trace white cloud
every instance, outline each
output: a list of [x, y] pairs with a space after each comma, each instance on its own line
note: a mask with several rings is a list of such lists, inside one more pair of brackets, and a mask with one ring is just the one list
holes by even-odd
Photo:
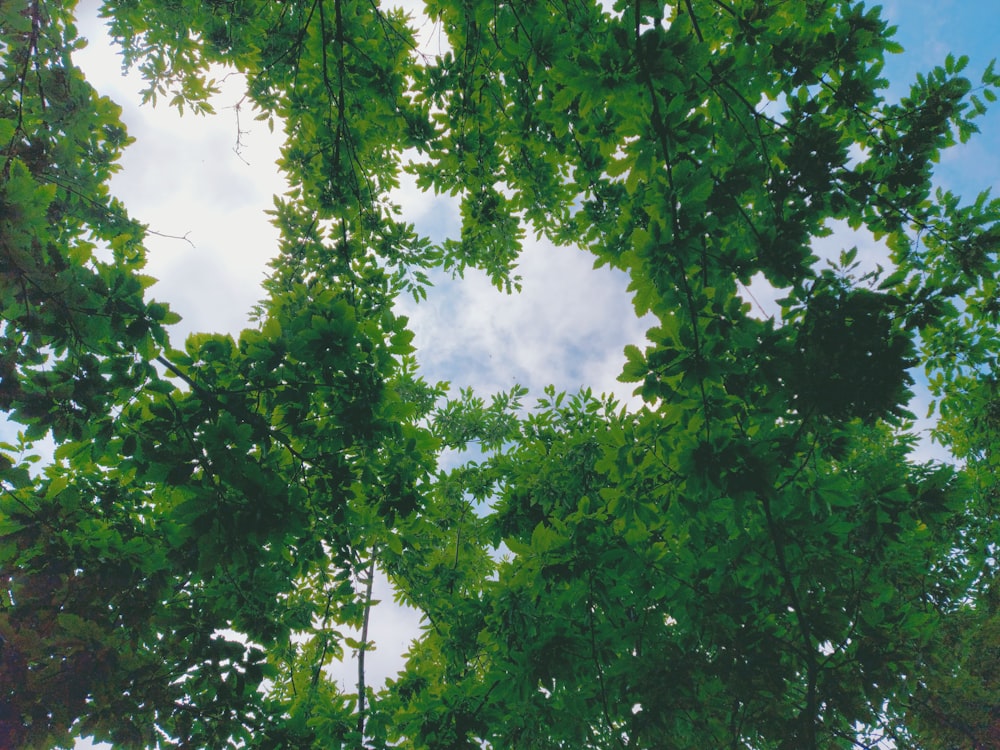
[[605, 269], [593, 270], [591, 256], [576, 249], [529, 242], [521, 258], [518, 272], [522, 278], [522, 292], [511, 296], [496, 290], [482, 272], [466, 271], [465, 278], [454, 281], [443, 277], [430, 291], [428, 300], [417, 304], [406, 301], [400, 307], [411, 317], [419, 358], [430, 379], [450, 379], [457, 385], [471, 385], [484, 392], [506, 389], [518, 382], [539, 396], [546, 385], [553, 384], [559, 390], [573, 391], [587, 385], [597, 392], [631, 393], [631, 388], [615, 382], [624, 359], [623, 350], [626, 343], [642, 343], [647, 326], [636, 318], [626, 290], [625, 275]]
[[[135, 143], [124, 152], [121, 171], [111, 179], [111, 192], [123, 200], [131, 214], [154, 232], [175, 237], [149, 235], [147, 273], [159, 280], [150, 295], [169, 304], [184, 319], [173, 332], [177, 347], [191, 331], [238, 331], [247, 325], [251, 306], [261, 298], [267, 262], [276, 252], [278, 234], [263, 211], [272, 206], [272, 196], [286, 188], [274, 162], [279, 158], [280, 134], [271, 134], [264, 123], [254, 122], [250, 111], [243, 111], [238, 125], [235, 107], [243, 97], [243, 76], [219, 74], [221, 92], [213, 100], [217, 116], [180, 115], [163, 101], [157, 107], [137, 105], [143, 84], [137, 72], [122, 78], [119, 59], [96, 13], [95, 0], [87, 0], [79, 6], [79, 29], [91, 44], [73, 57], [98, 90], [123, 105], [122, 117]], [[242, 143], [239, 155], [234, 149], [238, 137]]]

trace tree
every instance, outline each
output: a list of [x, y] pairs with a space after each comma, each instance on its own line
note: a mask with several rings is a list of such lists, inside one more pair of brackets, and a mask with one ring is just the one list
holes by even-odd
[[[171, 342], [172, 310], [144, 295], [144, 230], [105, 186], [128, 139], [115, 104], [98, 96], [73, 64], [73, 4], [28, 0], [0, 7], [2, 340], [0, 405], [24, 430], [0, 457], [3, 593], [0, 612], [1, 738], [6, 746], [66, 746], [80, 732], [126, 747], [388, 747], [803, 748], [872, 746], [881, 737], [942, 747], [938, 717], [957, 695], [995, 696], [995, 685], [968, 682], [985, 668], [970, 644], [995, 642], [995, 400], [998, 201], [932, 193], [932, 167], [943, 149], [969, 138], [1000, 82], [991, 66], [974, 85], [952, 55], [893, 103], [884, 96], [883, 55], [899, 50], [878, 10], [839, 0], [632, 2], [425, 2], [451, 48], [433, 59], [418, 56], [408, 17], [375, 3], [346, 0], [106, 0], [102, 9], [129, 62], [148, 77], [147, 98], [207, 113], [213, 63], [243, 71], [258, 117], [285, 128], [282, 168], [292, 189], [272, 210], [281, 238], [255, 328]], [[628, 411], [611, 399], [549, 392], [527, 411], [522, 388], [486, 398], [426, 383], [416, 369], [407, 322], [392, 306], [399, 294], [425, 295], [429, 269], [481, 269], [509, 292], [526, 227], [629, 273], [636, 313], [656, 318], [645, 351], [629, 346], [622, 380], [635, 383], [645, 405]], [[380, 691], [365, 683], [363, 658], [355, 693], [342, 693], [322, 669], [346, 647], [364, 652], [375, 569], [426, 615], [426, 629], [399, 678]], [[435, 244], [399, 219], [387, 195], [403, 170], [462, 201], [462, 235]], [[913, 462], [907, 407], [912, 368], [924, 368], [939, 399], [940, 439], [967, 462], [961, 467]], [[892, 270], [859, 275], [854, 249], [823, 270], [809, 246], [838, 220], [869, 230], [892, 248]], [[756, 318], [739, 292], [758, 273], [785, 292], [780, 320]], [[438, 468], [439, 451], [476, 444], [482, 455], [449, 472]], [[50, 434], [57, 444], [53, 460], [32, 469], [31, 442]], [[960, 741], [983, 742], [982, 728], [958, 714]], [[959, 642], [966, 655], [957, 669], [944, 658]]]

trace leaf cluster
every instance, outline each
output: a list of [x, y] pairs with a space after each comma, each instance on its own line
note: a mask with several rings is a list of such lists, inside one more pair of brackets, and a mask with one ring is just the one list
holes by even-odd
[[[414, 18], [366, 0], [106, 0], [101, 9], [125, 56], [148, 80], [145, 98], [208, 114], [217, 64], [242, 72], [256, 117], [285, 131], [280, 167], [290, 187], [269, 212], [281, 236], [253, 326], [237, 335], [203, 333], [172, 342], [173, 311], [147, 296], [142, 227], [106, 187], [128, 138], [117, 105], [98, 95], [71, 60], [79, 41], [71, 4], [36, 0], [0, 8], [0, 403], [19, 436], [0, 446], [0, 744], [67, 747], [81, 733], [125, 747], [689, 748], [709, 746], [772, 749], [985, 741], [996, 725], [972, 714], [996, 698], [985, 650], [996, 640], [997, 284], [997, 202], [984, 193], [970, 204], [932, 188], [933, 166], [944, 150], [969, 138], [1000, 83], [991, 66], [975, 86], [963, 73], [968, 60], [949, 56], [897, 102], [885, 99], [884, 54], [899, 50], [878, 9], [847, 1], [497, 2], [426, 1], [424, 11], [444, 40], [437, 56], [417, 50]], [[519, 249], [528, 230], [628, 273], [636, 313], [653, 319], [645, 348], [627, 346], [621, 381], [634, 383], [642, 405], [626, 409], [611, 397], [547, 392], [529, 409], [523, 387], [488, 397], [423, 381], [399, 295], [425, 296], [433, 271], [483, 270], [497, 287], [514, 290]], [[380, 573], [426, 623], [400, 674], [380, 689], [365, 678], [374, 582]], [[433, 240], [401, 220], [391, 197], [403, 174], [461, 204], [459, 234]], [[938, 438], [965, 462], [960, 468], [914, 461], [908, 401], [915, 370], [922, 367], [938, 400]], [[811, 247], [838, 221], [870, 232], [889, 246], [893, 268], [857, 277], [857, 250], [823, 270]], [[785, 291], [780, 319], [758, 317], [743, 292], [756, 276]], [[353, 651], [359, 671], [353, 691], [330, 678], [330, 666]], [[55, 454], [41, 461], [32, 443], [51, 436]]]

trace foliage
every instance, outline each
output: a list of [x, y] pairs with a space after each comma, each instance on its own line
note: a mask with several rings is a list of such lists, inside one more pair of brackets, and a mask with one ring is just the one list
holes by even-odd
[[[0, 446], [3, 605], [0, 609], [0, 744], [67, 747], [81, 733], [125, 747], [748, 747], [764, 749], [868, 746], [884, 736], [915, 746], [986, 741], [997, 728], [954, 706], [997, 704], [988, 655], [996, 644], [997, 254], [998, 202], [983, 194], [971, 204], [932, 189], [932, 167], [943, 149], [969, 138], [1000, 82], [991, 66], [974, 85], [952, 55], [895, 103], [884, 96], [883, 55], [898, 50], [878, 10], [845, 1], [511, 2], [428, 0], [423, 7], [450, 47], [432, 58], [417, 51], [411, 18], [375, 3], [350, 0], [104, 0], [103, 11], [126, 56], [149, 80], [146, 97], [207, 114], [215, 63], [242, 71], [259, 118], [285, 130], [281, 167], [291, 188], [271, 212], [281, 237], [255, 327], [236, 336], [200, 333], [177, 345], [167, 335], [176, 314], [144, 294], [144, 230], [106, 188], [127, 137], [116, 105], [97, 95], [74, 64], [73, 3], [32, 0], [0, 6], [0, 338], [0, 405], [22, 429], [18, 443]], [[630, 411], [607, 397], [548, 393], [527, 411], [522, 388], [487, 399], [424, 382], [416, 368], [407, 321], [393, 307], [400, 294], [425, 295], [431, 269], [480, 269], [509, 291], [526, 228], [629, 273], [636, 314], [654, 316], [645, 351], [630, 345], [621, 380], [634, 383], [644, 405]], [[342, 691], [323, 670], [349, 648], [364, 656], [376, 569], [426, 618], [405, 670], [383, 690], [366, 684], [362, 657], [355, 693]], [[388, 196], [403, 172], [461, 201], [462, 233], [436, 244], [402, 221]], [[966, 463], [956, 468], [912, 461], [907, 407], [913, 367], [924, 368], [938, 399], [940, 440]], [[859, 276], [855, 249], [824, 270], [809, 248], [837, 222], [868, 230], [891, 247], [894, 269]], [[756, 318], [739, 293], [757, 273], [786, 292], [780, 320]], [[447, 470], [440, 456], [474, 445], [480, 453]], [[51, 434], [55, 457], [40, 463], [31, 444]]]

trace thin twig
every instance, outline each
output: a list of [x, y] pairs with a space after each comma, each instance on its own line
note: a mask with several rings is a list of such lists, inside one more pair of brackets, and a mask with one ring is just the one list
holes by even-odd
[[196, 245], [190, 240], [189, 236], [191, 232], [190, 230], [181, 235], [175, 235], [161, 232], [147, 228], [145, 233], [168, 239], [181, 240], [187, 243], [192, 249], [196, 249]]

